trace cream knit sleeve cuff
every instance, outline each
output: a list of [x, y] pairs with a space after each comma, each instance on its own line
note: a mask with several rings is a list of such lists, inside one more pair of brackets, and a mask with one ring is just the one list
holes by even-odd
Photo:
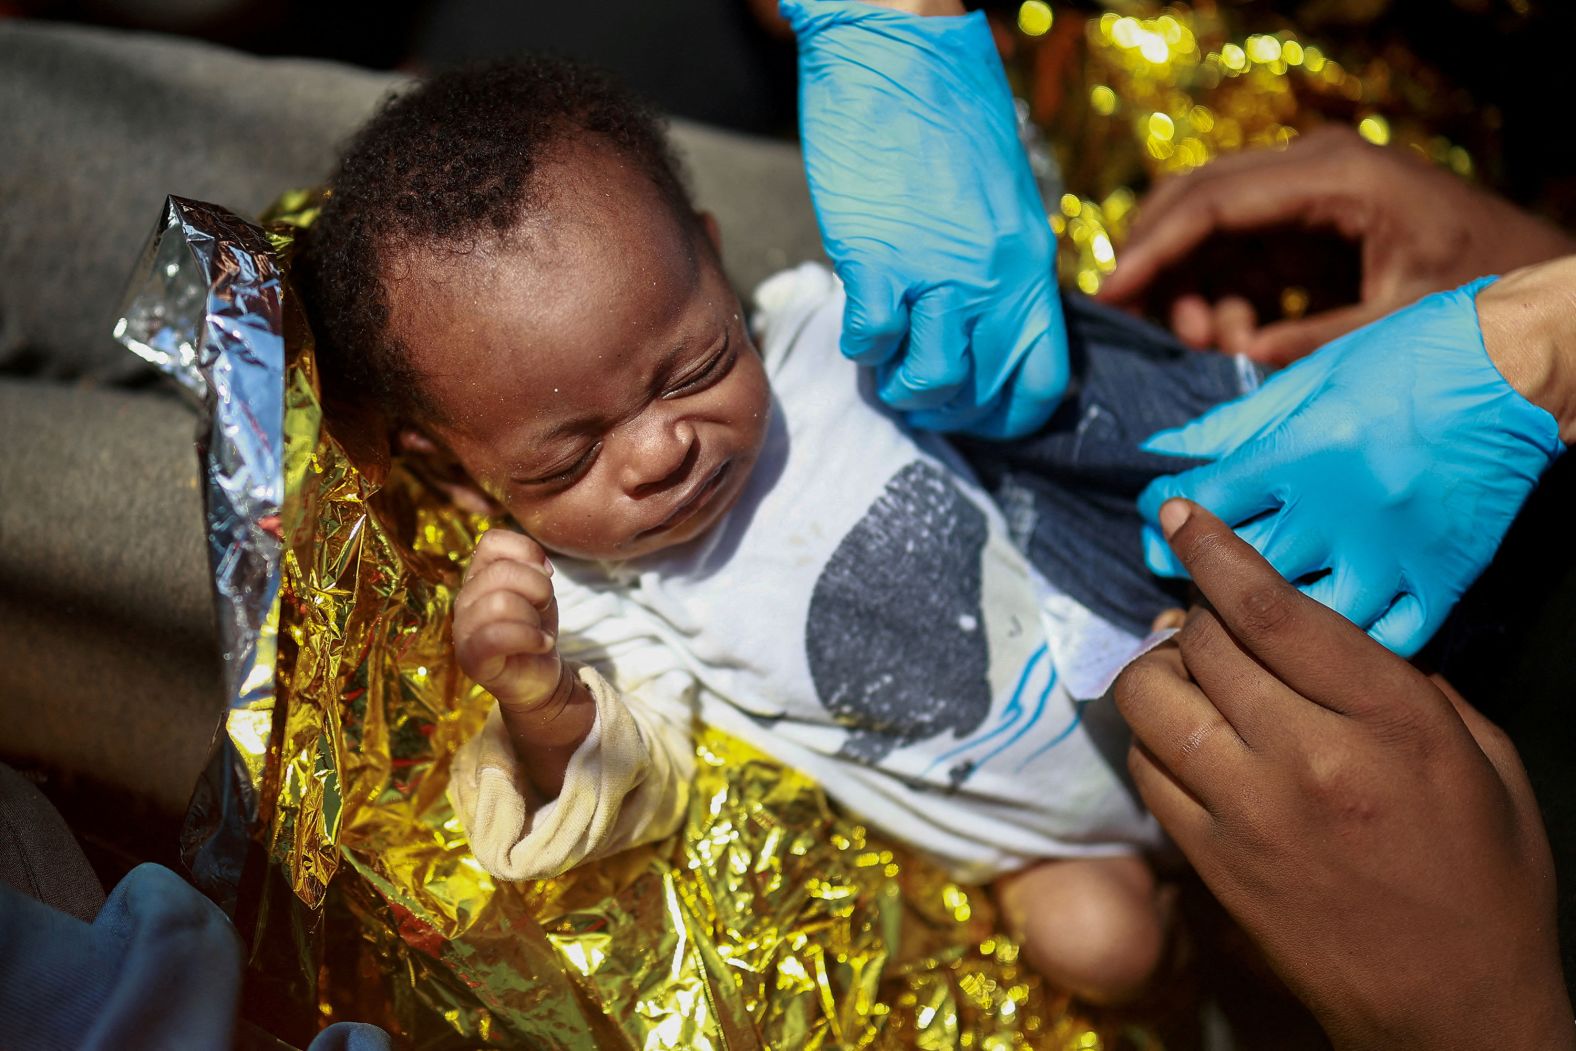
[[596, 717], [590, 734], [571, 757], [559, 797], [544, 801], [535, 792], [518, 760], [496, 704], [481, 732], [455, 752], [448, 795], [468, 833], [474, 854], [486, 870], [503, 880], [535, 880], [559, 875], [581, 863], [664, 837], [676, 830], [685, 812], [693, 763], [693, 741], [688, 733], [620, 696], [619, 692], [591, 667], [577, 666], [572, 669], [596, 701]]

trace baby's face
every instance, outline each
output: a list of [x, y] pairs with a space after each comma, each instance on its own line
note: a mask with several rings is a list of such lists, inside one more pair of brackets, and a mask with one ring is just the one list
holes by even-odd
[[392, 325], [449, 422], [428, 428], [546, 549], [575, 557], [620, 561], [694, 540], [735, 503], [758, 457], [769, 417], [769, 386], [739, 306], [704, 235], [678, 221], [651, 183], [608, 151], [596, 151], [594, 163], [570, 151], [545, 214], [517, 232], [516, 245], [458, 254], [409, 256], [390, 274]]

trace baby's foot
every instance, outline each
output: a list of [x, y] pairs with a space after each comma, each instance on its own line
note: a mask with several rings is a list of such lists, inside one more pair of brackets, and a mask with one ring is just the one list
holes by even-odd
[[1134, 855], [1042, 862], [996, 882], [997, 897], [1008, 932], [1021, 943], [1026, 960], [1048, 981], [1092, 1004], [1115, 1004], [1133, 1000], [1145, 991], [1160, 962], [1165, 947], [1169, 908], [1158, 891], [1149, 865]]

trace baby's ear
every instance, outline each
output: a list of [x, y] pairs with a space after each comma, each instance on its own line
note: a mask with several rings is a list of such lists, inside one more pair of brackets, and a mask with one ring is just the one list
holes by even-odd
[[395, 438], [396, 452], [410, 461], [422, 479], [447, 496], [454, 505], [469, 513], [501, 517], [506, 513], [504, 508], [486, 494], [471, 478], [455, 457], [437, 441], [418, 428], [407, 425], [398, 428]]
[[409, 426], [399, 428], [397, 435], [397, 447], [400, 454], [426, 456], [441, 456], [442, 451], [439, 445], [429, 436], [417, 428]]

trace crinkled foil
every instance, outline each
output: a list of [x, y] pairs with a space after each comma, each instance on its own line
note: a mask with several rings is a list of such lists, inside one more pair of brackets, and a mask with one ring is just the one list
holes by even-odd
[[[672, 1049], [902, 1048], [1073, 1049], [1159, 1046], [1150, 1029], [1119, 1018], [1093, 1019], [1033, 978], [995, 926], [991, 900], [835, 813], [816, 784], [728, 737], [709, 731], [700, 736], [694, 804], [676, 836], [539, 883], [498, 884], [477, 864], [445, 795], [450, 758], [493, 703], [454, 663], [448, 625], [459, 571], [488, 521], [457, 511], [398, 463], [357, 466], [323, 421], [310, 336], [275, 268], [288, 260], [292, 231], [314, 216], [314, 197], [295, 194], [277, 208], [267, 237], [217, 209], [173, 201], [125, 332], [162, 334], [137, 344], [173, 363], [215, 414], [205, 462], [221, 475], [271, 422], [267, 475], [244, 491], [283, 493], [277, 515], [226, 533], [225, 557], [255, 568], [245, 638], [228, 636], [235, 690], [224, 736], [238, 807], [202, 811], [216, 831], [259, 841], [291, 894], [260, 909], [253, 967], [297, 968], [318, 1022], [365, 1019], [388, 1026], [401, 1046]], [[276, 361], [282, 343], [285, 365], [257, 384], [225, 379], [256, 361]], [[236, 321], [226, 304], [255, 302], [266, 327]], [[231, 504], [212, 503], [214, 528], [239, 516]], [[216, 575], [226, 603], [229, 562], [216, 558]], [[179, 331], [224, 334], [175, 340]]]
[[281, 468], [285, 350], [281, 279], [264, 233], [221, 208], [171, 196], [147, 245], [114, 330], [116, 340], [176, 380], [201, 405], [203, 423], [199, 434], [210, 561], [214, 577], [228, 714], [215, 739], [211, 761], [196, 791], [182, 843], [183, 856], [201, 887], [233, 913], [249, 829], [257, 820], [267, 738], [274, 708], [274, 675], [279, 591], [280, 517], [284, 490]]

